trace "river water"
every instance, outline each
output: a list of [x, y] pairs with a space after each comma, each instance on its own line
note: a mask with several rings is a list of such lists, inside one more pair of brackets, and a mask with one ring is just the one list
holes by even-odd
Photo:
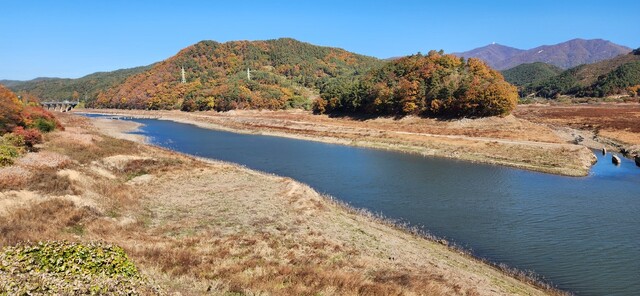
[[152, 143], [184, 153], [241, 164], [250, 168], [293, 178], [349, 204], [423, 227], [430, 232], [471, 250], [478, 256], [524, 270], [532, 270], [560, 288], [581, 295], [637, 295], [640, 291], [640, 168], [626, 158], [620, 166], [611, 165], [610, 157], [596, 153], [598, 159], [589, 176], [580, 178], [559, 176], [497, 166], [393, 152], [266, 136], [241, 134], [204, 129], [191, 125], [159, 120], [134, 120], [144, 124], [140, 133], [149, 137]]

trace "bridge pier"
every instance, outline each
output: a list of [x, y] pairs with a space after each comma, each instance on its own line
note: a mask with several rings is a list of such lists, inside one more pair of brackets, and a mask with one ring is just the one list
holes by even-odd
[[72, 102], [74, 101], [70, 101], [66, 100], [65, 101], [59, 102], [42, 102], [41, 105], [48, 110], [50, 110], [62, 112], [67, 112], [71, 110], [76, 107], [79, 103], [78, 101]]

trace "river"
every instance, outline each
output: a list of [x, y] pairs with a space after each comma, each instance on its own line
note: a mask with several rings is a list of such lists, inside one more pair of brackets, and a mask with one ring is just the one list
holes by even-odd
[[242, 164], [250, 168], [293, 178], [351, 205], [410, 223], [471, 250], [475, 255], [520, 269], [533, 271], [562, 289], [581, 295], [636, 295], [640, 290], [640, 168], [626, 158], [620, 166], [611, 165], [610, 155], [597, 154], [598, 159], [589, 176], [580, 178], [559, 176], [497, 166], [395, 152], [360, 148], [277, 137], [231, 133], [206, 129], [192, 125], [160, 120], [134, 120], [143, 124], [140, 133], [149, 137], [154, 144], [188, 154]]

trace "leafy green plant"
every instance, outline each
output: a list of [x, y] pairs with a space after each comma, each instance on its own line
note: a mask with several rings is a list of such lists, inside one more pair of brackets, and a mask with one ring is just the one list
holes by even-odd
[[13, 164], [14, 160], [14, 158], [18, 157], [20, 154], [18, 148], [15, 147], [11, 145], [0, 145], [0, 167]]
[[0, 295], [31, 295], [35, 294], [60, 295], [93, 295], [116, 294], [120, 295], [159, 294], [158, 289], [149, 284], [139, 273], [137, 269], [120, 247], [102, 243], [90, 243], [86, 244], [63, 242], [40, 242], [35, 244], [27, 244], [5, 247], [0, 254]]
[[135, 266], [128, 258], [123, 249], [117, 246], [99, 243], [84, 244], [61, 242], [40, 242], [34, 245], [23, 245], [12, 247], [6, 247], [0, 255], [0, 271], [7, 272], [18, 272], [23, 273], [33, 271], [50, 273], [81, 274], [95, 275], [100, 274], [111, 276], [138, 277], [138, 271]]

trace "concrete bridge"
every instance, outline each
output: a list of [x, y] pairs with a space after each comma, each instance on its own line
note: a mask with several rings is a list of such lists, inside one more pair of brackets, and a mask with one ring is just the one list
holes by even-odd
[[77, 101], [72, 101], [64, 100], [66, 101], [52, 102], [41, 102], [41, 105], [48, 110], [58, 111], [62, 112], [66, 112], [69, 111], [78, 105], [80, 103]]

